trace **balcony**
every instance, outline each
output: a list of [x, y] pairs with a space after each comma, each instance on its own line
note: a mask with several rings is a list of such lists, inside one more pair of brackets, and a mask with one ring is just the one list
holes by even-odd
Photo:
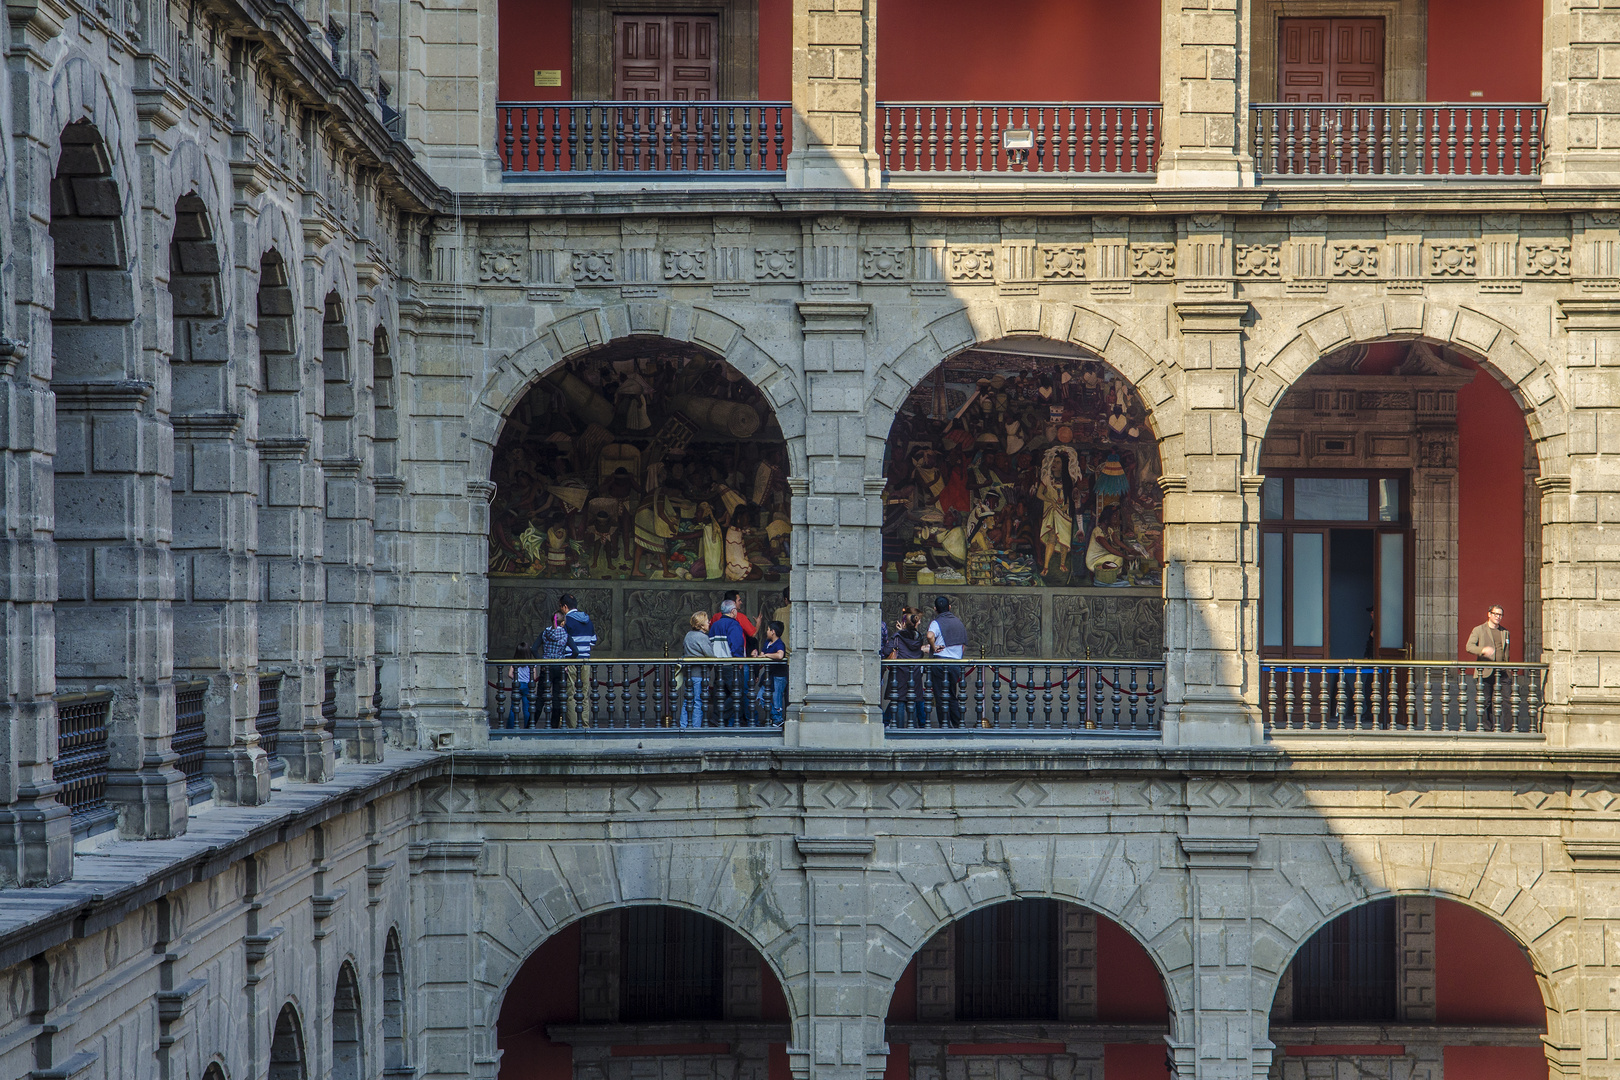
[[953, 176], [1030, 178], [1043, 176], [1152, 177], [1160, 149], [1161, 106], [1157, 103], [994, 102], [879, 102], [877, 120], [883, 173], [890, 178], [927, 178]]
[[1544, 152], [1545, 104], [1465, 104], [1443, 103], [1328, 104], [1267, 103], [1251, 106], [1252, 150], [1257, 176], [1264, 179], [1290, 178], [1381, 179], [1533, 180], [1539, 175]]
[[496, 106], [499, 134], [496, 149], [505, 179], [552, 180], [747, 178], [759, 180], [782, 179], [791, 142], [791, 114], [788, 102], [716, 101], [688, 102], [578, 101], [574, 102], [501, 102]]
[[1541, 664], [1330, 661], [1261, 661], [1261, 704], [1268, 732], [1371, 734], [1375, 735], [1428, 734], [1462, 736], [1493, 735], [1541, 735], [1547, 665]]

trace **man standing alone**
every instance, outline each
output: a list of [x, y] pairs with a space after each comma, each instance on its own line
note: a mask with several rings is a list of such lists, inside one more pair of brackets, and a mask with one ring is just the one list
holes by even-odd
[[[962, 661], [967, 641], [967, 632], [963, 623], [950, 609], [951, 603], [948, 597], [941, 595], [935, 599], [936, 614], [928, 629], [927, 640], [931, 655], [937, 660]], [[964, 688], [961, 664], [947, 663], [931, 667], [932, 694], [937, 715], [941, 723], [953, 728], [961, 728], [964, 723]]]
[[[1502, 625], [1504, 610], [1500, 605], [1493, 604], [1488, 610], [1486, 622], [1473, 628], [1465, 645], [1465, 652], [1484, 662], [1504, 663], [1509, 660], [1509, 635]], [[1494, 707], [1498, 680], [1500, 676], [1500, 669], [1485, 669], [1480, 672], [1481, 714], [1481, 727], [1494, 727]]]

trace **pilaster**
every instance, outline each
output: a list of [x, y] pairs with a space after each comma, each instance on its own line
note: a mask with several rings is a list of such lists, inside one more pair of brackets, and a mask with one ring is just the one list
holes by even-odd
[[1247, 142], [1248, 98], [1243, 62], [1249, 48], [1248, 0], [1162, 0], [1161, 61], [1161, 96], [1163, 104], [1158, 184], [1167, 187], [1234, 187], [1252, 183], [1253, 170]]
[[[1263, 1080], [1269, 1073], [1273, 1046], [1266, 1034], [1268, 1000], [1258, 1007], [1251, 944], [1253, 937], [1250, 865], [1260, 841], [1245, 835], [1247, 823], [1234, 819], [1189, 820], [1188, 828], [1198, 833], [1178, 837], [1190, 880], [1192, 923], [1190, 935], [1195, 972], [1192, 981], [1193, 1043], [1171, 1043], [1169, 1057], [1177, 1080]], [[1189, 802], [1201, 801], [1197, 789], [1208, 781], [1191, 780]]]
[[787, 184], [798, 188], [862, 188], [879, 186], [882, 169], [876, 147], [875, 76], [877, 0], [794, 0], [792, 70], [793, 142], [787, 163]]
[[1541, 174], [1544, 185], [1607, 185], [1620, 183], [1620, 109], [1616, 105], [1616, 88], [1620, 86], [1620, 25], [1611, 6], [1601, 0], [1552, 0], [1546, 5], [1543, 38], [1543, 94], [1548, 104], [1544, 136], [1546, 152]]
[[814, 834], [796, 837], [795, 846], [803, 861], [807, 887], [806, 925], [811, 962], [806, 1000], [813, 1003], [811, 1013], [796, 1020], [788, 1050], [789, 1063], [795, 1080], [875, 1080], [884, 1075], [889, 1047], [883, 1041], [883, 1015], [872, 1015], [868, 958], [879, 953], [869, 945], [875, 913], [867, 881], [867, 864], [877, 844], [873, 838], [856, 834], [857, 822], [828, 819], [807, 819], [806, 826]]

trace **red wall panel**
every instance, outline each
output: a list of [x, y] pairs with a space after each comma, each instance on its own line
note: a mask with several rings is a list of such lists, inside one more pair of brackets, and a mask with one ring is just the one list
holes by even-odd
[[[1160, 973], [1145, 950], [1130, 934], [1113, 921], [1099, 915], [1097, 919], [1097, 961], [1098, 1019], [1102, 1021], [1129, 1022], [1156, 1022], [1168, 1019], [1168, 1005]], [[1161, 1048], [1159, 1060], [1162, 1069], [1163, 1057]]]
[[884, 0], [879, 7], [876, 80], [878, 100], [1091, 101], [1157, 101], [1160, 96], [1160, 3], [1141, 1], [1121, 4], [1116, 0], [1004, 0], [990, 5], [979, 0]]
[[1504, 627], [1509, 631], [1511, 659], [1523, 659], [1524, 624], [1525, 526], [1523, 459], [1528, 433], [1518, 403], [1488, 372], [1482, 370], [1458, 394], [1459, 471], [1458, 620], [1457, 657], [1467, 659], [1463, 647], [1472, 628], [1485, 620], [1485, 611], [1494, 603], [1504, 608]]
[[785, 101], [791, 98], [792, 0], [759, 0], [759, 51], [758, 98], [767, 101]]
[[[1516, 941], [1488, 916], [1462, 904], [1442, 900], [1436, 902], [1436, 1004], [1438, 1024], [1488, 1024], [1544, 1026], [1546, 1015], [1540, 988], [1528, 959]], [[1447, 1080], [1458, 1080], [1450, 1072], [1451, 1047], [1447, 1049]], [[1546, 1066], [1543, 1060], [1540, 1075], [1545, 1076]], [[1540, 1059], [1541, 1049], [1532, 1047]], [[1520, 1075], [1503, 1073], [1503, 1078]]]
[[1443, 1074], [1447, 1080], [1545, 1080], [1548, 1076], [1548, 1064], [1544, 1050], [1540, 1047], [1500, 1047], [1470, 1046], [1466, 1047], [1446, 1047], [1443, 1052]]
[[552, 1043], [544, 1032], [546, 1024], [577, 1022], [580, 923], [575, 922], [554, 935], [523, 963], [505, 995], [497, 1024], [498, 1046], [503, 1053], [500, 1069], [501, 1080], [572, 1080], [572, 1052], [570, 1046]]
[[1104, 1048], [1104, 1080], [1162, 1080], [1169, 1075], [1167, 1064], [1167, 1046], [1160, 1044], [1106, 1044]]
[[[1536, 102], [1542, 99], [1542, 4], [1537, 0], [1428, 0], [1426, 100], [1462, 102], [1473, 100], [1508, 102]], [[1482, 99], [1471, 99], [1470, 91], [1483, 91]]]

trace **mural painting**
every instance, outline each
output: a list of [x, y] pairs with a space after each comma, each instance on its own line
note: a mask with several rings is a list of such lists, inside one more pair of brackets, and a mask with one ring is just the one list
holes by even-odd
[[1133, 387], [1101, 361], [974, 350], [947, 361], [913, 391], [895, 419], [888, 445], [884, 546], [884, 579], [891, 584], [1058, 587], [1158, 585], [1163, 555], [1161, 465], [1144, 406]]
[[508, 418], [495, 453], [492, 477], [497, 486], [491, 510], [489, 573], [496, 576], [562, 579], [633, 579], [683, 581], [785, 581], [789, 572], [789, 498], [786, 451], [779, 425], [763, 396], [734, 368], [696, 348], [654, 341], [610, 347], [564, 364], [539, 381]]

